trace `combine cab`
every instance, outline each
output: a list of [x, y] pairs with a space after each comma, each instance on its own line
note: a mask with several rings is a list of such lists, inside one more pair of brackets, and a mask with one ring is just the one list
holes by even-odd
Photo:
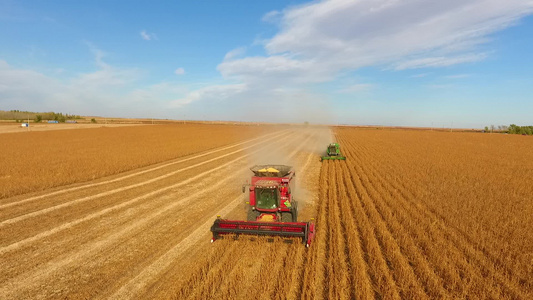
[[346, 160], [346, 157], [342, 156], [341, 152], [340, 151], [340, 147], [338, 143], [332, 143], [327, 146], [326, 156], [322, 156], [321, 158], [321, 162], [323, 160]]
[[211, 229], [213, 235], [212, 242], [225, 234], [240, 234], [291, 237], [301, 238], [303, 243], [308, 247], [313, 239], [315, 230], [314, 223], [310, 222], [297, 222], [298, 208], [298, 204], [294, 199], [292, 193], [294, 186], [295, 173], [292, 167], [283, 165], [256, 165], [250, 169], [254, 174], [251, 179], [251, 183], [243, 185], [243, 193], [248, 187], [249, 195], [247, 221], [236, 220], [216, 219]]

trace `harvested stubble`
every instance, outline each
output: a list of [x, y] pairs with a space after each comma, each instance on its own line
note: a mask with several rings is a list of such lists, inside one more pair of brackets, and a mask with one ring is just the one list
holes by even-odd
[[118, 127], [104, 127], [88, 129], [8, 133], [0, 135], [0, 199], [20, 194], [86, 181], [135, 169], [207, 150], [251, 138], [265, 132], [266, 127], [226, 125], [177, 124], [173, 125], [153, 125]]
[[[242, 194], [230, 184], [240, 177], [239, 172], [227, 172], [231, 170], [247, 170], [246, 150], [258, 151], [264, 148], [271, 149], [282, 146], [293, 147], [297, 145], [290, 142], [296, 133], [271, 131], [267, 136], [253, 137], [259, 141], [233, 144], [228, 151], [224, 151], [227, 147], [218, 148], [206, 157], [198, 155], [189, 156], [187, 162], [183, 159], [128, 173], [129, 175], [66, 189], [64, 193], [48, 192], [27, 198], [15, 197], [6, 199], [7, 204], [1, 206], [0, 221], [1, 230], [0, 239], [0, 299], [40, 298], [90, 298], [94, 297], [123, 299], [145, 294], [152, 290], [152, 285], [158, 285], [167, 265], [183, 263], [180, 258], [191, 255], [186, 250], [199, 239], [208, 241], [202, 234], [206, 222], [212, 222], [214, 211], [233, 209], [236, 197]], [[34, 209], [25, 211], [21, 208], [29, 206]], [[161, 285], [168, 292], [170, 286]]]
[[[208, 231], [191, 239], [190, 235], [209, 222], [216, 210], [227, 206], [241, 195], [234, 187], [238, 175], [228, 178], [225, 172], [200, 178], [164, 195], [157, 194], [126, 205], [127, 201], [209, 172], [221, 164], [244, 157], [242, 152], [223, 159], [222, 151], [212, 155], [216, 160], [201, 166], [202, 158], [195, 158], [196, 167], [160, 181], [89, 201], [80, 201], [89, 195], [110, 192], [118, 183], [78, 190], [57, 199], [53, 196], [4, 205], [6, 218], [18, 218], [21, 209], [35, 203], [43, 211], [16, 222], [3, 224], [1, 270], [0, 289], [10, 300], [39, 295], [43, 297], [106, 297], [127, 298], [127, 287], [135, 287], [130, 297], [192, 299], [332, 299], [471, 298], [526, 299], [533, 297], [533, 235], [533, 205], [531, 198], [533, 187], [524, 179], [533, 177], [533, 141], [530, 137], [422, 131], [337, 128], [336, 135], [348, 160], [320, 162], [317, 157], [305, 153], [299, 160], [312, 163], [307, 170], [321, 170], [318, 174], [298, 169], [298, 182], [320, 199], [302, 211], [303, 221], [315, 216], [318, 232], [309, 250], [297, 242], [287, 245], [277, 238], [275, 242], [225, 239], [208, 244]], [[183, 168], [181, 164], [126, 179], [122, 186], [134, 185]], [[271, 147], [287, 147], [296, 151], [308, 140], [293, 140], [294, 134], [280, 134], [275, 143], [268, 141]], [[198, 187], [213, 186], [220, 183], [222, 188], [198, 193]], [[69, 224], [73, 230], [53, 233]], [[55, 206], [61, 203], [69, 204], [63, 208]], [[231, 213], [240, 214], [233, 206]], [[20, 230], [10, 233], [8, 228]], [[234, 169], [229, 164], [224, 170]], [[240, 168], [247, 169], [243, 161]]]

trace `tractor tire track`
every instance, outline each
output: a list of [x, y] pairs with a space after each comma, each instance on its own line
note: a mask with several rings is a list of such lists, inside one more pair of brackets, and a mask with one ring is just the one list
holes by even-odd
[[[208, 291], [216, 291], [221, 283], [213, 284], [205, 284], [205, 279], [200, 279], [198, 273], [205, 269], [205, 263], [200, 263], [197, 267], [193, 267], [191, 271], [192, 277], [197, 280], [187, 280], [185, 283], [181, 284], [182, 288], [177, 293], [176, 299], [203, 299], [211, 297], [218, 294], [211, 293]], [[303, 256], [299, 256], [300, 260], [291, 260], [288, 258], [281, 259], [286, 263], [281, 274], [286, 273], [286, 269], [290, 270], [289, 274], [299, 274], [303, 272]], [[285, 282], [279, 282], [282, 278], [270, 272], [261, 272], [258, 276], [269, 282], [277, 282], [271, 285], [285, 285], [289, 290], [294, 284], [289, 285]], [[211, 264], [219, 259], [217, 257], [225, 252], [224, 246], [217, 242], [213, 244], [214, 253], [201, 259], [202, 261], [206, 261]], [[261, 246], [261, 242], [246, 243], [240, 250], [241, 256], [239, 261], [248, 261], [247, 253], [251, 253], [254, 246]], [[305, 162], [302, 167], [298, 168], [297, 174], [306, 174], [309, 166], [312, 162], [316, 162], [313, 158], [317, 158], [313, 153], [305, 156]], [[306, 253], [305, 248], [298, 244], [292, 245], [281, 244], [281, 248], [287, 247], [292, 250], [296, 248], [298, 253]], [[228, 295], [242, 295], [243, 291], [248, 290], [247, 288], [235, 290], [231, 289], [226, 291], [223, 298]], [[255, 289], [245, 298], [264, 298], [266, 294], [258, 294], [259, 290]], [[218, 273], [214, 273], [213, 276], [222, 276], [227, 273], [218, 267], [223, 263], [216, 263]], [[149, 296], [142, 293], [143, 297], [159, 298], [158, 293], [154, 293]], [[280, 298], [279, 290], [272, 291], [273, 298]], [[276, 260], [275, 270], [282, 268], [280, 262]], [[257, 283], [258, 277], [251, 279], [247, 275], [247, 279]], [[258, 260], [254, 254], [250, 261]], [[299, 150], [297, 149], [291, 156], [296, 154]], [[297, 267], [293, 267], [294, 262], [298, 264]], [[248, 241], [237, 241], [242, 244]], [[267, 263], [263, 259], [263, 266]], [[210, 268], [215, 268], [212, 264]], [[194, 286], [201, 283], [196, 288]], [[191, 290], [196, 291], [191, 294]], [[135, 297], [140, 297], [140, 293]], [[295, 269], [299, 272], [294, 273]], [[301, 278], [295, 281], [301, 281]], [[273, 245], [277, 245], [274, 241]]]
[[249, 155], [243, 155], [224, 164], [205, 172], [199, 174], [184, 181], [153, 191], [118, 204], [88, 215], [84, 217], [68, 222], [49, 230], [45, 231], [26, 239], [18, 241], [7, 246], [0, 248], [0, 255], [17, 249], [24, 245], [30, 243], [72, 227], [76, 225], [96, 218], [123, 208], [140, 201], [182, 186], [191, 183], [196, 182], [207, 174], [214, 171], [219, 170], [241, 160]]
[[[103, 197], [137, 187], [154, 183], [154, 182], [163, 180], [174, 175], [212, 162], [232, 155], [257, 146], [258, 145], [253, 145], [228, 153], [224, 154], [208, 160], [177, 170], [168, 173], [136, 184], [126, 186], [94, 195], [74, 200], [37, 211], [6, 220], [0, 221], [0, 229], [6, 225], [15, 223], [29, 218], [38, 216], [49, 212], [55, 210], [66, 207], [83, 202], [91, 200], [98, 197]], [[260, 145], [278, 137], [277, 136], [266, 139], [263, 139], [260, 143]]]
[[[222, 151], [243, 145], [254, 141], [261, 140], [268, 136], [279, 134], [279, 132], [275, 132], [266, 134], [260, 137], [250, 139], [239, 143], [210, 150], [200, 154], [183, 158], [179, 158], [170, 162], [166, 162], [153, 167], [149, 167], [140, 171], [136, 171], [127, 175], [112, 179], [94, 183], [84, 184], [70, 188], [61, 188], [60, 190], [16, 201], [0, 205], [0, 210], [13, 206], [37, 200], [44, 198], [88, 188], [90, 188], [121, 181], [137, 176], [141, 175], [171, 166], [189, 161]], [[2, 202], [9, 201], [10, 197], [6, 199], [2, 199]], [[287, 130], [283, 130], [282, 132], [287, 132]], [[14, 199], [19, 197], [13, 197]]]
[[[327, 235], [325, 234], [328, 230], [326, 212], [326, 207], [321, 203], [324, 203], [327, 196], [327, 190], [321, 187], [327, 186], [328, 180], [328, 166], [325, 167], [322, 163], [319, 181], [319, 185], [321, 188], [319, 191], [319, 200], [316, 209], [316, 234], [312, 246], [307, 253], [307, 258], [305, 261], [308, 267], [303, 269], [302, 281], [301, 285], [302, 287], [300, 297], [306, 299], [319, 298], [316, 292], [323, 293], [325, 287], [323, 281], [325, 278], [326, 269], [324, 260], [325, 258], [325, 249], [327, 245], [326, 241]], [[315, 286], [316, 283], [321, 284], [320, 288]]]
[[[148, 285], [149, 281], [153, 279], [155, 273], [163, 272], [164, 269], [168, 267], [168, 265], [159, 264], [157, 263], [152, 264], [149, 268], [145, 269], [138, 275], [113, 295], [110, 298], [117, 299], [130, 298], [135, 296], [137, 292], [139, 294], [141, 289]], [[171, 251], [167, 252], [168, 257], [159, 259], [158, 261], [174, 261], [179, 253], [174, 249], [179, 249], [181, 245], [177, 244]], [[289, 158], [295, 156], [302, 148], [311, 137], [310, 135], [307, 139], [300, 143], [297, 144], [299, 145], [289, 154]], [[232, 205], [229, 210], [227, 205], [218, 215], [227, 215], [229, 211], [235, 209], [238, 202], [235, 202], [235, 205]], [[208, 229], [208, 224], [212, 224], [214, 217], [210, 218], [203, 224], [204, 230]]]
[[[69, 261], [63, 261], [63, 263], [61, 263], [52, 268], [49, 268], [49, 272], [44, 275], [49, 274], [60, 267], [67, 263], [72, 263]], [[84, 257], [90, 254], [89, 250], [87, 250], [79, 254], [80, 257]], [[141, 224], [138, 222], [133, 225], [133, 226], [140, 227]], [[132, 228], [128, 228], [128, 230], [122, 230], [121, 233], [124, 233], [130, 230], [132, 230]], [[216, 168], [211, 170], [216, 170], [227, 166], [225, 165]], [[111, 236], [114, 237], [118, 237], [121, 235], [119, 234], [115, 234]], [[173, 207], [181, 203], [175, 203], [171, 206]], [[160, 213], [166, 209], [162, 209], [157, 213]], [[144, 218], [143, 221], [145, 221], [149, 219], [150, 218]], [[156, 191], [152, 193], [157, 193], [161, 191]], [[201, 173], [198, 177], [202, 176], [202, 174]], [[192, 196], [187, 199], [193, 198], [193, 196]], [[34, 280], [36, 278], [30, 277]], [[239, 160], [241, 158], [239, 158], [235, 160]], [[182, 202], [181, 205], [185, 205]], [[151, 215], [154, 216], [158, 214], [156, 214]], [[109, 241], [110, 238], [106, 239]], [[193, 180], [197, 178], [193, 178], [192, 180]], [[102, 246], [103, 245], [97, 244], [98, 245]], [[183, 183], [179, 183], [177, 184], [181, 184]], [[169, 209], [171, 208], [166, 207]]]

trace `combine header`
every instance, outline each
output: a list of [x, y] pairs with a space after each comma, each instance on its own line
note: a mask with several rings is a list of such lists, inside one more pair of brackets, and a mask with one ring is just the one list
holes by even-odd
[[297, 222], [298, 204], [293, 198], [292, 191], [294, 187], [295, 172], [292, 167], [283, 165], [256, 165], [250, 169], [254, 174], [251, 179], [251, 183], [243, 185], [243, 193], [249, 188], [249, 195], [247, 221], [235, 220], [229, 220], [217, 218], [211, 228], [213, 234], [212, 243], [222, 235], [227, 234], [238, 234], [273, 236], [290, 237], [301, 238], [303, 243], [308, 247], [311, 243], [315, 233], [315, 226], [313, 222]]
[[338, 143], [330, 143], [327, 147], [326, 156], [322, 156], [321, 158], [321, 162], [323, 160], [346, 160], [346, 157], [342, 156], [341, 152], [340, 151], [340, 147]]

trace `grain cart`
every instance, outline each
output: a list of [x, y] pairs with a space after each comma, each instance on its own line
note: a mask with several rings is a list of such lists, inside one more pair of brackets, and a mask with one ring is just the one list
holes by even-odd
[[244, 184], [242, 188], [244, 194], [247, 188], [249, 191], [249, 199], [247, 203], [247, 220], [230, 220], [217, 218], [211, 228], [213, 235], [211, 243], [225, 234], [235, 234], [237, 238], [240, 234], [289, 237], [301, 238], [303, 243], [308, 247], [311, 243], [315, 233], [315, 226], [314, 222], [297, 222], [298, 208], [298, 203], [294, 199], [293, 193], [295, 181], [295, 171], [291, 166], [281, 165], [256, 165], [250, 169], [253, 173], [250, 184]]
[[320, 161], [325, 160], [346, 160], [346, 157], [343, 156], [340, 151], [340, 147], [338, 143], [331, 143], [327, 146], [326, 155], [327, 156], [322, 156]]

